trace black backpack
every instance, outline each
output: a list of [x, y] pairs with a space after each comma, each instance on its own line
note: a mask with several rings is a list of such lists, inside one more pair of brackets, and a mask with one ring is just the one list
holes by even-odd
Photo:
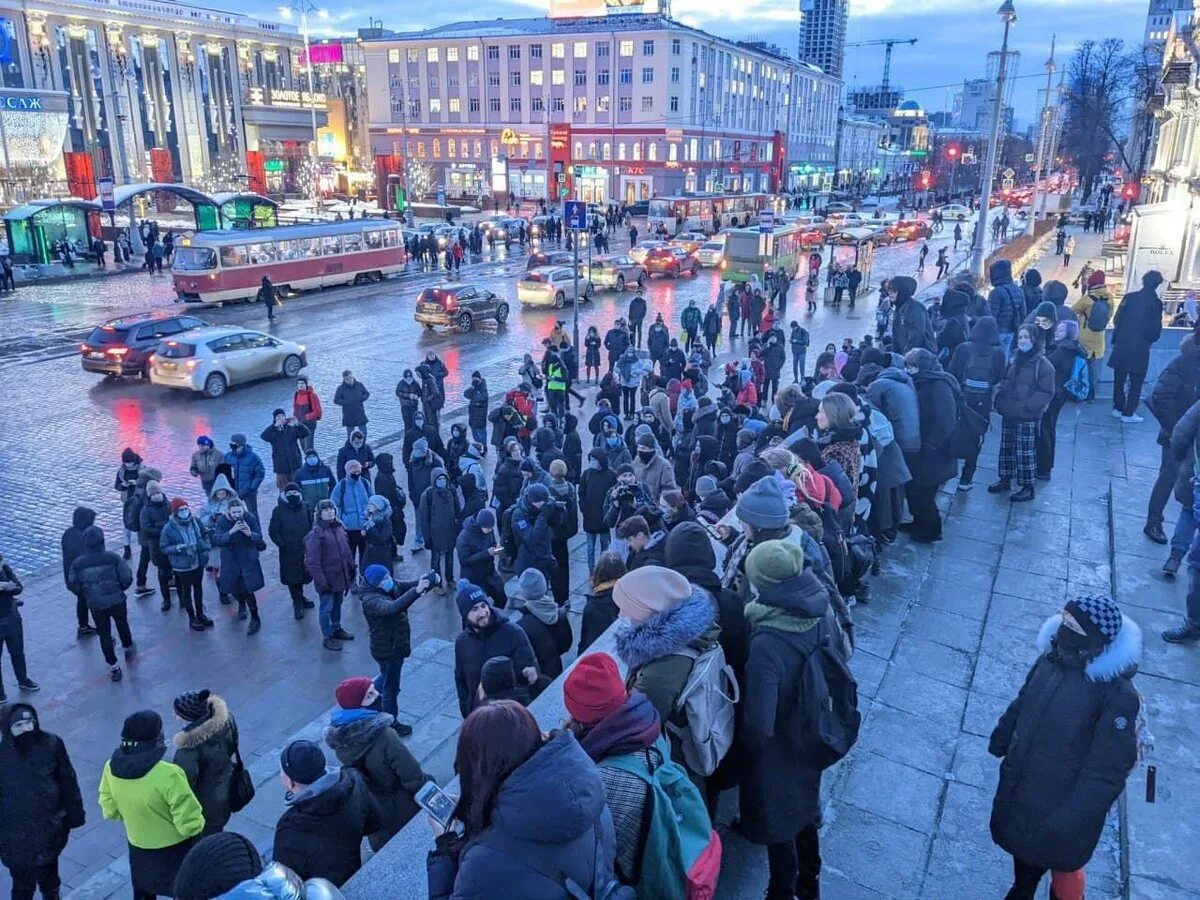
[[1110, 303], [1105, 297], [1092, 296], [1093, 306], [1087, 317], [1086, 324], [1089, 330], [1096, 332], [1104, 332], [1111, 318], [1112, 310]]
[[802, 714], [799, 753], [807, 765], [823, 771], [842, 759], [856, 743], [862, 718], [858, 708], [857, 683], [836, 643], [827, 618], [818, 623], [818, 643], [805, 661], [798, 699]]

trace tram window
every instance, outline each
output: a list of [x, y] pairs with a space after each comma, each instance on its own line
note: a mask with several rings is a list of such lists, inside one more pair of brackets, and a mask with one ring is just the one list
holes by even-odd
[[298, 258], [312, 258], [320, 256], [320, 238], [305, 238], [303, 239], [296, 239], [294, 242], [298, 249]]
[[322, 255], [336, 255], [341, 253], [342, 243], [342, 236], [326, 236], [321, 238]]
[[359, 232], [355, 234], [346, 234], [342, 236], [343, 244], [343, 252], [348, 253], [362, 251], [362, 236]]
[[363, 236], [366, 247], [371, 250], [380, 249], [383, 245], [383, 231], [368, 231]]
[[241, 267], [247, 265], [247, 254], [245, 245], [231, 245], [221, 247], [220, 253], [222, 268]]
[[270, 241], [266, 241], [249, 245], [248, 252], [249, 260], [251, 264], [260, 264], [277, 261], [277, 251], [275, 243]]
[[280, 261], [296, 260], [301, 254], [301, 250], [298, 241], [288, 240], [277, 241], [278, 257]]

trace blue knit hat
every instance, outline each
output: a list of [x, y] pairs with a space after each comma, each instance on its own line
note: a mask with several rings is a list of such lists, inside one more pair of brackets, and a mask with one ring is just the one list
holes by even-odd
[[787, 525], [789, 517], [788, 504], [774, 476], [770, 475], [761, 478], [752, 484], [738, 499], [736, 513], [739, 520], [756, 528], [773, 529], [781, 528]]
[[372, 564], [366, 568], [363, 574], [364, 580], [373, 587], [379, 587], [385, 578], [389, 577], [391, 574], [386, 566], [379, 564]]
[[460, 579], [457, 584], [457, 593], [455, 599], [456, 605], [464, 622], [469, 611], [480, 602], [488, 602], [488, 595], [478, 586], [466, 579]]
[[1101, 595], [1079, 597], [1068, 602], [1066, 608], [1085, 630], [1099, 633], [1107, 644], [1115, 640], [1122, 628], [1123, 616], [1119, 606], [1112, 598]]

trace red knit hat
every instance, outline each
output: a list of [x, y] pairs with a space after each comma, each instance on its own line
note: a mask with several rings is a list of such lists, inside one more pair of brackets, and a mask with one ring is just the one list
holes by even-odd
[[1086, 282], [1086, 287], [1091, 288], [1104, 286], [1106, 280], [1104, 271], [1100, 270], [1094, 270], [1089, 275]]
[[365, 676], [346, 678], [335, 688], [335, 700], [342, 709], [353, 709], [360, 708], [368, 691], [373, 685], [373, 680]]
[[179, 509], [189, 506], [187, 500], [181, 497], [175, 497], [170, 501], [170, 506], [172, 513], [176, 513]]
[[564, 689], [564, 700], [566, 708], [575, 721], [585, 725], [595, 724], [620, 709], [627, 698], [627, 692], [614, 659], [606, 653], [592, 653], [580, 658], [565, 680]]

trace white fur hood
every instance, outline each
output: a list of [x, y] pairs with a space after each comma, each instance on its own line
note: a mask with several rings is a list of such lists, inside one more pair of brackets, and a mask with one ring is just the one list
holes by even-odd
[[[1112, 681], [1119, 677], [1128, 677], [1135, 673], [1140, 662], [1143, 644], [1141, 628], [1132, 620], [1122, 613], [1122, 627], [1114, 641], [1084, 668], [1084, 675], [1090, 681], [1100, 683]], [[1045, 653], [1050, 649], [1051, 639], [1061, 625], [1063, 614], [1057, 613], [1046, 620], [1040, 628], [1035, 645], [1040, 652]]]

